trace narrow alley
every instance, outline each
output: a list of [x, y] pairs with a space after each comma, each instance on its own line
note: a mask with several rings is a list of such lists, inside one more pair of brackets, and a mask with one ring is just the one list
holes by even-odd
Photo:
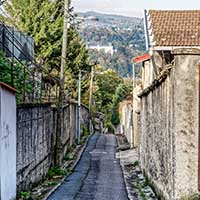
[[120, 165], [119, 160], [115, 157], [117, 144], [115, 135], [107, 135], [97, 134], [92, 135], [89, 140], [85, 150], [79, 162], [75, 168], [74, 171], [64, 182], [47, 200], [74, 200], [72, 199], [81, 200], [106, 200], [110, 199], [115, 200], [124, 200], [128, 199], [122, 172]]
[[200, 200], [200, 1], [172, 1], [95, 0], [0, 0], [0, 200]]

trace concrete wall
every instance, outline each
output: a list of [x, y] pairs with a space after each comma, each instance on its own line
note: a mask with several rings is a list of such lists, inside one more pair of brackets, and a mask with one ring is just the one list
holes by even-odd
[[16, 103], [15, 96], [11, 90], [9, 89], [1, 86], [1, 83], [0, 86], [0, 199], [3, 200], [12, 200], [16, 198]]
[[[57, 114], [56, 109], [52, 109], [50, 104], [39, 104], [37, 105], [23, 105], [18, 107], [17, 112], [17, 179], [18, 191], [25, 190], [30, 188], [41, 180], [45, 177], [50, 167], [54, 165], [54, 155], [56, 135], [56, 126]], [[76, 138], [77, 110], [77, 106], [74, 102], [69, 105], [66, 105], [63, 109], [62, 139], [63, 157], [65, 156], [69, 146], [74, 144]], [[81, 124], [89, 128], [89, 121], [90, 121], [88, 109], [82, 105], [81, 112]]]
[[174, 64], [168, 74], [153, 83], [149, 89], [141, 95], [142, 100], [141, 109], [141, 124], [140, 147], [140, 155], [141, 167], [147, 175], [152, 181], [156, 188], [165, 199], [170, 200], [177, 200], [193, 194], [198, 193], [198, 159], [199, 117], [199, 80], [200, 50], [182, 49], [173, 51], [175, 57]]
[[120, 123], [118, 127], [117, 125], [116, 132], [116, 133], [123, 134], [125, 135], [127, 139], [130, 144], [131, 148], [137, 148], [139, 143], [140, 122], [140, 100], [137, 95], [141, 90], [141, 88], [138, 84], [134, 89], [133, 95], [133, 99], [127, 100], [124, 101], [120, 103], [119, 109], [120, 115]]
[[132, 118], [133, 122], [133, 147], [136, 148], [139, 146], [139, 142], [140, 126], [140, 116], [141, 106], [141, 102], [137, 95], [137, 94], [141, 92], [141, 85], [138, 84], [134, 89], [133, 92], [133, 120]]
[[134, 142], [133, 129], [133, 114], [132, 101], [130, 100], [126, 100], [122, 102], [121, 101], [119, 108], [120, 106], [120, 133], [125, 135], [127, 139], [131, 146], [132, 147], [134, 146]]

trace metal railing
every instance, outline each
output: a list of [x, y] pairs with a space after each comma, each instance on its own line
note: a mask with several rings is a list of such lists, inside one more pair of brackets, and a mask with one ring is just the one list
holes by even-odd
[[[50, 74], [43, 66], [38, 65], [35, 61], [33, 55], [33, 51], [28, 53], [29, 48], [24, 48], [24, 44], [26, 44], [31, 41], [27, 40], [23, 41], [23, 45], [16, 36], [16, 31], [12, 28], [8, 27], [4, 22], [0, 21], [0, 38], [1, 36], [0, 42], [1, 46], [0, 50], [2, 51], [2, 57], [7, 57], [3, 60], [9, 61], [9, 65], [8, 65], [10, 69], [5, 69], [0, 66], [0, 81], [6, 82], [8, 84], [16, 88], [16, 89], [21, 88], [18, 92], [17, 97], [18, 103], [48, 102], [52, 101], [56, 102], [57, 96], [57, 83], [58, 79]], [[18, 55], [16, 55], [16, 51], [18, 51]], [[23, 33], [17, 32], [21, 35]], [[21, 54], [21, 57], [17, 56]], [[4, 63], [0, 63], [1, 66]], [[6, 73], [6, 79], [4, 78]]]

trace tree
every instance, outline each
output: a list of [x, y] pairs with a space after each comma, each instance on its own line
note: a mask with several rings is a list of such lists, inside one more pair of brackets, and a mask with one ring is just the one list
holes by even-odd
[[[13, 26], [14, 24], [16, 28], [20, 31], [24, 32], [33, 37], [35, 42], [35, 57], [36, 62], [40, 62], [47, 70], [43, 71], [43, 77], [48, 77], [50, 73], [54, 77], [60, 78], [58, 76], [60, 69], [61, 54], [63, 31], [63, 16], [64, 10], [63, 5], [63, 1], [57, 0], [13, 0], [5, 2], [4, 7], [6, 14], [2, 13], [1, 17], [4, 21]], [[71, 25], [68, 32], [68, 40], [67, 59], [67, 63], [65, 73], [65, 90], [67, 90], [72, 99], [77, 97], [77, 85], [75, 84], [78, 77], [78, 73], [79, 69], [90, 72], [89, 58], [88, 53], [86, 46], [79, 36], [78, 32], [73, 25]], [[73, 13], [73, 9], [70, 8], [70, 24], [76, 16]], [[57, 86], [56, 84], [52, 90], [52, 94], [55, 95]]]
[[5, 11], [7, 13], [6, 17], [2, 16], [3, 20], [12, 25], [14, 24], [17, 29], [30, 35], [34, 38], [35, 44], [35, 52], [36, 60], [38, 59], [42, 60], [42, 62], [49, 70], [53, 67], [60, 67], [60, 56], [62, 40], [62, 26], [63, 14], [62, 1], [55, 0], [55, 1], [44, 0], [40, 1], [34, 0], [12, 0], [10, 1], [6, 1], [4, 5]]
[[119, 103], [125, 99], [126, 99], [127, 96], [130, 95], [130, 94], [132, 90], [132, 81], [131, 79], [127, 79], [122, 82], [124, 83], [119, 84], [119, 85], [116, 90], [114, 97], [113, 95], [112, 110], [112, 116], [111, 121], [113, 125], [118, 125], [119, 123], [120, 122], [118, 109]]
[[[2, 14], [1, 17], [5, 22], [12, 25], [14, 24], [17, 29], [30, 35], [34, 38], [35, 44], [35, 54], [36, 60], [40, 60], [45, 68], [51, 73], [53, 73], [54, 77], [57, 73], [55, 72], [60, 69], [61, 51], [62, 45], [63, 23], [63, 16], [64, 10], [63, 5], [63, 1], [57, 0], [13, 0], [9, 1], [5, 1], [4, 8], [7, 15]], [[88, 53], [85, 46], [74, 27], [75, 26], [71, 26], [68, 32], [68, 46], [67, 59], [67, 68], [76, 73], [72, 74], [77, 74], [78, 69], [90, 70], [88, 66]], [[75, 17], [73, 13], [73, 9], [70, 9], [70, 22]]]
[[[11, 62], [1, 51], [0, 54], [0, 82], [3, 82], [9, 85], [12, 85], [11, 74], [11, 65], [15, 66], [13, 68], [13, 82], [14, 86], [17, 91], [16, 96], [18, 104], [20, 102], [21, 102], [23, 95], [28, 94], [30, 94], [32, 90], [32, 84], [30, 80], [30, 72], [25, 64], [23, 66], [23, 64], [16, 61], [13, 61], [13, 64], [11, 64]], [[25, 86], [24, 83], [26, 83], [26, 87], [23, 86]]]
[[100, 65], [96, 71], [95, 76], [94, 91], [95, 111], [101, 112], [107, 115], [106, 116], [105, 122], [108, 123], [110, 122], [111, 118], [112, 109], [112, 105], [113, 97], [118, 86], [123, 80], [118, 74], [118, 73], [111, 69], [105, 71], [102, 66], [101, 68]]

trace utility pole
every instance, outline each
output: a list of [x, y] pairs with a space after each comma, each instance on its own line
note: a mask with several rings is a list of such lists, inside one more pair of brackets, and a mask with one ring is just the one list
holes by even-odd
[[92, 103], [93, 99], [92, 101], [93, 93], [93, 86], [94, 72], [94, 67], [95, 65], [96, 67], [96, 62], [94, 66], [93, 67], [92, 65], [91, 72], [91, 77], [90, 84], [90, 88], [89, 92], [90, 90], [89, 99], [89, 107], [90, 117], [90, 121], [89, 125], [90, 133], [94, 132], [93, 131], [92, 118]]
[[62, 111], [64, 102], [64, 80], [65, 76], [64, 75], [66, 64], [67, 49], [68, 35], [68, 24], [69, 6], [69, 0], [65, 0], [64, 11], [64, 15], [63, 34], [62, 52], [61, 61], [60, 75], [59, 88], [59, 94], [57, 106], [57, 121], [56, 138], [56, 142], [55, 159], [55, 163], [58, 167], [59, 166], [62, 164], [61, 153], [62, 155], [62, 143], [61, 139], [62, 131]]
[[132, 67], [133, 75], [133, 90], [135, 88], [136, 84], [136, 78], [135, 69], [135, 65], [134, 62]]
[[95, 65], [96, 67], [96, 62], [94, 66], [93, 67], [92, 65], [91, 72], [91, 76], [90, 85], [90, 89], [89, 104], [89, 111], [92, 117], [92, 105], [93, 91], [93, 86], [94, 72], [94, 67]]
[[78, 144], [80, 144], [81, 132], [80, 116], [81, 112], [81, 70], [79, 70], [79, 74], [78, 85], [78, 115], [77, 119], [78, 117], [77, 124], [77, 134]]
[[135, 118], [134, 120], [135, 114], [135, 94], [136, 80], [135, 65], [134, 60], [133, 62], [132, 69], [133, 73], [132, 71], [133, 75], [132, 73], [133, 78], [132, 76], [133, 80], [133, 90], [132, 94], [133, 92], [132, 96], [133, 100], [132, 98], [132, 131], [133, 131], [131, 135], [131, 146], [134, 145], [132, 146], [136, 145], [134, 143], [134, 133], [135, 135], [134, 130], [134, 122]]

